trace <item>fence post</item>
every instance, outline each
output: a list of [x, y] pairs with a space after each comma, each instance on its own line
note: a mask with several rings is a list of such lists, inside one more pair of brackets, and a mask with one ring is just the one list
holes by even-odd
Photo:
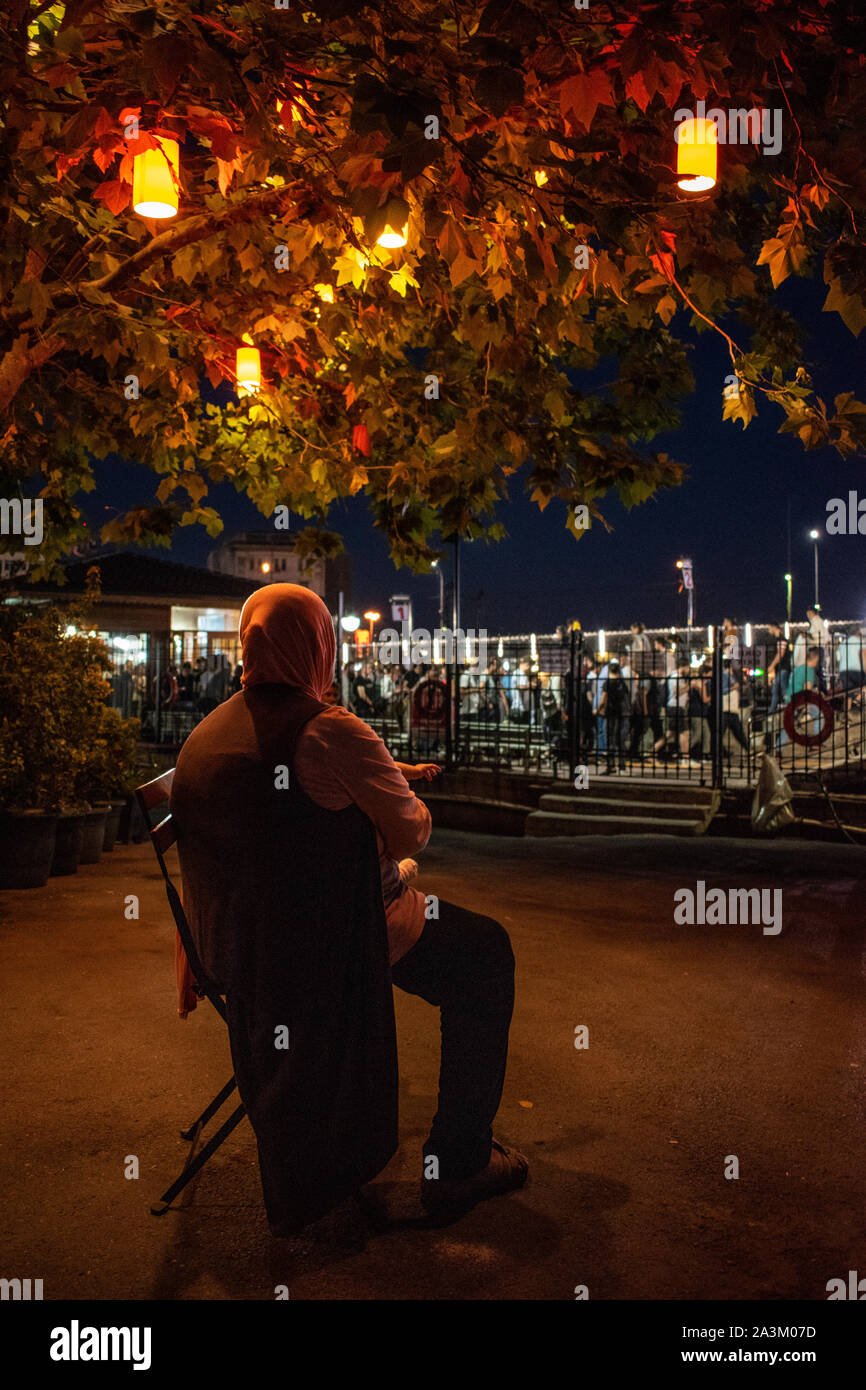
[[583, 635], [582, 628], [578, 634], [572, 622], [570, 633], [570, 651], [568, 681], [567, 687], [570, 761], [568, 781], [572, 782], [578, 761], [579, 750], [582, 745], [582, 655]]
[[723, 699], [722, 684], [723, 662], [723, 645], [719, 638], [724, 628], [720, 625], [715, 628], [716, 633], [712, 658], [710, 727], [711, 731], [711, 760], [712, 770], [711, 785], [713, 789], [722, 789], [724, 785], [723, 734]]

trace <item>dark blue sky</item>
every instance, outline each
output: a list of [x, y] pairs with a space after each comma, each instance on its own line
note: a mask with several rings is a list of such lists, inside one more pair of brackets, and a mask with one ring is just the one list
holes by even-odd
[[[764, 402], [748, 428], [721, 421], [721, 390], [731, 366], [723, 338], [709, 331], [694, 339], [692, 362], [697, 388], [684, 403], [682, 429], [655, 439], [650, 447], [666, 452], [687, 466], [685, 484], [627, 513], [615, 500], [602, 504], [613, 532], [596, 527], [578, 542], [565, 530], [562, 504], [551, 503], [543, 514], [527, 500], [519, 474], [511, 480], [511, 500], [498, 510], [509, 536], [497, 545], [463, 544], [463, 627], [486, 626], [490, 632], [551, 631], [560, 622], [577, 617], [585, 628], [617, 628], [639, 618], [651, 626], [683, 621], [685, 597], [677, 595], [676, 557], [690, 553], [695, 563], [697, 622], [718, 622], [724, 613], [742, 622], [784, 617], [789, 505], [794, 617], [801, 617], [813, 593], [813, 551], [807, 530], [820, 527], [820, 601], [827, 617], [866, 619], [866, 537], [825, 536], [826, 502], [855, 488], [866, 498], [864, 459], [843, 460], [832, 450], [806, 452], [796, 437], [776, 434], [783, 413]], [[343, 534], [354, 565], [353, 605], [359, 613], [372, 606], [385, 614], [388, 595], [403, 591], [413, 596], [416, 625], [432, 628], [438, 613], [438, 579], [393, 568], [384, 539], [374, 530], [362, 497], [334, 504], [328, 522]], [[864, 351], [835, 313], [820, 313], [827, 288], [812, 281], [783, 285], [780, 299], [809, 326], [804, 355], [817, 389], [832, 413], [832, 397], [846, 389], [864, 398]], [[98, 468], [98, 489], [84, 504], [95, 523], [104, 505], [121, 508], [152, 496], [151, 479], [139, 468], [114, 462]], [[213, 490], [211, 499], [225, 519], [227, 531], [264, 528], [266, 519], [229, 485]], [[196, 527], [179, 533], [171, 550], [151, 553], [185, 563], [202, 565], [214, 542]], [[450, 545], [445, 574], [450, 577]]]

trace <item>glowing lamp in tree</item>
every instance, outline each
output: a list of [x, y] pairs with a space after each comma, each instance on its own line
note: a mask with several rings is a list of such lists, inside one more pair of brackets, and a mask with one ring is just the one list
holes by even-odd
[[396, 228], [388, 223], [377, 239], [377, 245], [387, 249], [399, 249], [407, 244], [408, 234], [408, 222], [400, 228]]
[[159, 141], [159, 148], [151, 148], [133, 156], [133, 207], [135, 212], [143, 217], [164, 219], [176, 216], [178, 209], [179, 146], [176, 140], [156, 136]]
[[259, 350], [252, 345], [252, 340], [249, 334], [245, 334], [243, 340], [246, 345], [237, 349], [236, 360], [236, 375], [240, 395], [255, 394], [261, 387], [261, 363]]
[[333, 285], [326, 283], [318, 283], [314, 285], [314, 289], [320, 300], [327, 303], [335, 303], [334, 289]]
[[677, 150], [677, 184], [681, 190], [692, 193], [707, 191], [715, 186], [717, 179], [717, 150], [718, 130], [715, 122], [703, 117], [688, 117], [679, 124], [676, 131]]
[[534, 181], [538, 187], [542, 187], [546, 185], [549, 180], [547, 172], [541, 168], [534, 171]]

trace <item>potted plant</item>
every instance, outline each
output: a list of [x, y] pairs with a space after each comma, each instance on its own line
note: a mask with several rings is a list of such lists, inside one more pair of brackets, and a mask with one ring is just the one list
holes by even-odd
[[[1, 819], [0, 886], [41, 886], [49, 874], [75, 873], [81, 856], [86, 817], [92, 808], [87, 798], [88, 769], [102, 727], [105, 701], [110, 689], [102, 674], [106, 665], [105, 647], [87, 627], [86, 609], [80, 604], [66, 605], [37, 601], [0, 607], [0, 811]], [[100, 837], [106, 814], [98, 812], [93, 819], [100, 824]]]
[[102, 852], [114, 850], [121, 813], [136, 782], [135, 770], [140, 724], [139, 719], [124, 719], [117, 709], [104, 705], [100, 708], [97, 735], [87, 752], [85, 767], [79, 782], [79, 790], [94, 809], [105, 813], [88, 845], [88, 827], [85, 825], [85, 844], [81, 863], [96, 862]]

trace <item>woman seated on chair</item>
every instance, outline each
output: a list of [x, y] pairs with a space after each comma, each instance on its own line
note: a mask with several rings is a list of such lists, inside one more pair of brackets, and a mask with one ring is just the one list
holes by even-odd
[[305, 587], [273, 583], [253, 593], [240, 616], [244, 688], [206, 717], [185, 741], [171, 791], [187, 916], [203, 965], [225, 994], [234, 1071], [257, 1138], [265, 1205], [273, 1234], [290, 1235], [374, 1178], [397, 1148], [397, 1061], [391, 982], [441, 1008], [442, 1054], [438, 1111], [425, 1147], [420, 1199], [431, 1214], [449, 1218], [481, 1199], [523, 1185], [527, 1160], [493, 1140], [491, 1127], [502, 1093], [513, 995], [513, 958], [507, 934], [498, 923], [445, 902], [427, 899], [407, 883], [418, 866], [397, 862], [424, 849], [430, 833], [430, 814], [408, 782], [436, 774], [432, 764], [410, 767], [395, 763], [379, 737], [357, 716], [328, 701], [336, 653], [333, 621], [321, 600]]

